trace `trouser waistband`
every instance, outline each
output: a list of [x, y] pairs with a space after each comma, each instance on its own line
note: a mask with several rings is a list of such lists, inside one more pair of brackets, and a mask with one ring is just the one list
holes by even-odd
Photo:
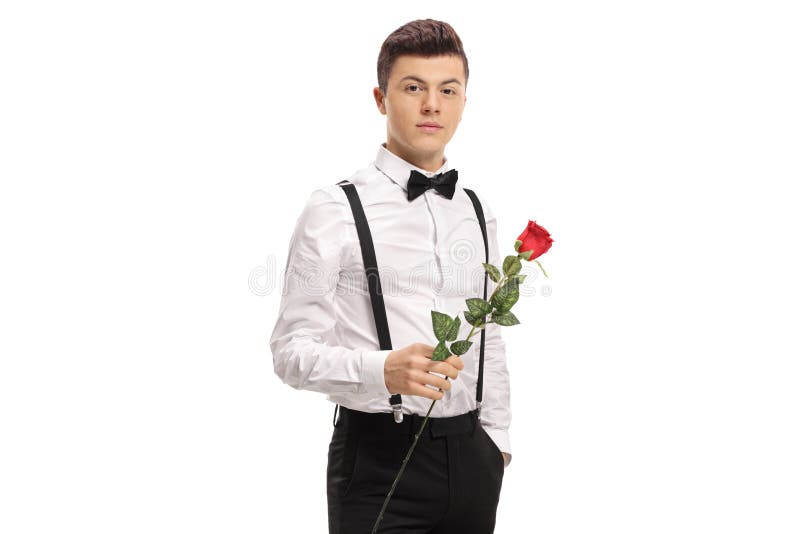
[[[379, 435], [415, 435], [425, 419], [425, 415], [411, 414], [404, 414], [402, 423], [395, 422], [392, 412], [382, 412], [368, 413], [339, 406], [340, 415], [334, 426], [341, 426], [345, 429], [351, 428], [356, 431]], [[463, 434], [468, 434], [472, 435], [478, 423], [477, 409], [463, 414], [449, 417], [429, 417], [422, 435], [434, 438], [450, 435]]]

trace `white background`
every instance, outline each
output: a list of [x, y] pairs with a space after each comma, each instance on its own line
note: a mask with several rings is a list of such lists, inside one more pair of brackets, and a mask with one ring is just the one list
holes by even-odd
[[505, 474], [496, 533], [797, 533], [800, 529], [800, 414], [797, 256], [800, 102], [798, 18], [789, 2], [537, 2], [523, 4], [446, 2], [275, 4], [260, 2], [5, 2], [0, 10], [0, 270], [0, 532], [201, 533], [326, 532], [325, 469], [333, 408], [320, 393], [293, 390], [274, 376], [268, 342], [280, 298], [280, 278], [293, 225], [311, 191], [347, 177], [373, 160], [386, 126], [371, 97], [379, 46], [389, 33], [411, 19], [431, 17], [452, 23], [464, 42], [471, 70], [463, 122], [446, 151], [463, 184], [482, 193], [498, 215], [501, 250], [507, 250], [530, 217], [549, 229], [556, 242], [542, 261], [551, 277], [525, 282], [536, 290], [514, 308], [523, 325], [504, 329], [512, 382], [512, 462]]

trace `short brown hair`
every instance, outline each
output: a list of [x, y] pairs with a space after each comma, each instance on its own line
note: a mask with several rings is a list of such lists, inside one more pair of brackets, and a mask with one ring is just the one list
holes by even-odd
[[460, 57], [463, 62], [465, 81], [465, 87], [469, 76], [468, 61], [461, 40], [455, 31], [448, 23], [432, 19], [418, 19], [405, 24], [391, 33], [382, 44], [379, 55], [377, 66], [378, 84], [382, 92], [386, 95], [389, 76], [393, 65], [397, 57], [401, 55], [414, 55], [426, 57], [438, 55], [454, 55]]

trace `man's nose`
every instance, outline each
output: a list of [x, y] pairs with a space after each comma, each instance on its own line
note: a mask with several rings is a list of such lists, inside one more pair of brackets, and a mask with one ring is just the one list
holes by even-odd
[[425, 112], [434, 112], [439, 110], [439, 102], [438, 95], [433, 92], [429, 92], [425, 99], [423, 104], [423, 108]]

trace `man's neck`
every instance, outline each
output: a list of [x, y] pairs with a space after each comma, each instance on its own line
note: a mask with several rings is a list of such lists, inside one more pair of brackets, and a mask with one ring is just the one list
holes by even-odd
[[418, 153], [407, 153], [387, 141], [384, 146], [392, 153], [413, 165], [429, 172], [434, 172], [440, 168], [441, 168], [444, 163], [444, 156], [443, 151], [438, 153], [429, 154], [425, 153], [422, 154]]

